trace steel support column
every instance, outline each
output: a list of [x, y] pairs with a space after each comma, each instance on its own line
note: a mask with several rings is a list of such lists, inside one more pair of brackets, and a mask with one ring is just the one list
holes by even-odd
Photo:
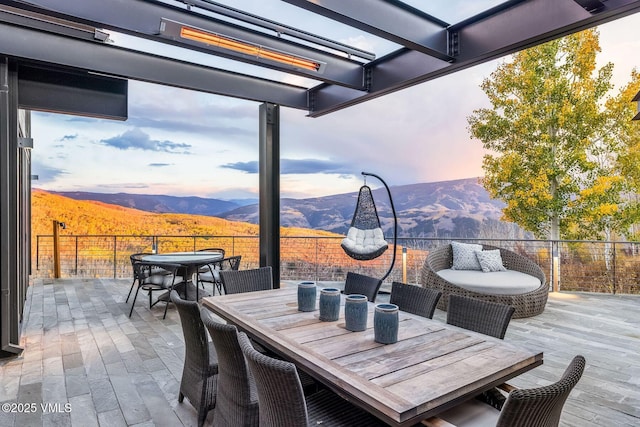
[[279, 105], [264, 103], [259, 108], [259, 237], [260, 267], [271, 266], [273, 270], [273, 283], [275, 288], [280, 288], [280, 185], [279, 181], [280, 169], [280, 126]]
[[0, 62], [0, 356], [19, 353], [23, 350], [19, 345], [19, 323], [22, 306], [19, 300], [19, 278], [18, 211], [18, 194], [17, 190], [18, 164], [18, 149], [17, 145], [18, 135], [17, 126], [18, 122], [17, 93], [17, 72], [11, 69], [11, 65], [8, 57], [1, 57]]

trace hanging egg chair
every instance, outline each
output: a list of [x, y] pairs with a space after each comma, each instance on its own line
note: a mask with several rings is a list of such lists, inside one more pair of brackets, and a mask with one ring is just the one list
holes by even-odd
[[341, 245], [346, 254], [357, 260], [371, 260], [376, 258], [383, 254], [388, 248], [388, 244], [384, 237], [370, 187], [365, 184], [360, 189], [354, 214], [346, 238], [343, 240]]
[[[366, 180], [364, 184], [360, 189], [354, 214], [347, 235], [343, 240], [341, 245], [346, 254], [352, 258], [357, 260], [364, 261], [372, 260], [380, 256], [388, 249], [389, 245], [385, 239], [370, 187], [366, 185]], [[397, 218], [393, 202], [389, 188], [382, 178], [374, 174], [362, 172], [363, 176], [372, 176], [380, 180], [387, 190], [394, 219], [394, 232], [393, 255], [390, 268], [382, 279], [383, 281], [391, 272], [395, 262], [397, 243]]]

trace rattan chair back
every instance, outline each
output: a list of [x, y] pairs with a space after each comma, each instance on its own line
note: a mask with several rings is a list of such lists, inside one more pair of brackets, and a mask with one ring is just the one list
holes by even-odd
[[558, 382], [547, 386], [529, 389], [519, 389], [511, 391], [500, 413], [496, 427], [555, 427], [559, 425], [562, 410], [568, 396], [583, 374], [586, 362], [584, 356], [578, 355], [571, 362]]
[[398, 306], [400, 310], [425, 317], [430, 319], [432, 318], [439, 299], [442, 293], [433, 289], [423, 288], [424, 287], [393, 281], [390, 299], [390, 303]]
[[179, 403], [186, 396], [198, 413], [198, 425], [202, 426], [207, 416], [208, 411], [214, 408], [216, 404], [216, 387], [218, 368], [217, 354], [214, 347], [209, 343], [206, 329], [200, 315], [200, 311], [198, 303], [194, 301], [188, 301], [181, 299], [176, 291], [171, 291], [170, 299], [177, 307], [184, 337], [185, 351], [184, 364], [179, 393]]
[[456, 295], [450, 295], [447, 313], [447, 323], [473, 331], [503, 339], [512, 316], [515, 310], [512, 306]]
[[238, 331], [236, 326], [218, 322], [213, 319], [207, 309], [201, 308], [200, 315], [202, 320], [209, 333], [216, 350], [218, 361], [217, 395], [213, 423], [217, 427], [258, 426], [259, 422], [258, 409], [258, 399], [254, 380], [248, 367], [238, 340]]
[[225, 294], [234, 294], [239, 293], [273, 289], [273, 279], [271, 266], [254, 269], [242, 270], [220, 270], [220, 276]]
[[368, 276], [359, 274], [358, 273], [348, 272], [345, 283], [344, 290], [344, 295], [359, 294], [367, 296], [368, 300], [371, 302], [375, 302], [379, 289], [382, 283], [382, 280]]

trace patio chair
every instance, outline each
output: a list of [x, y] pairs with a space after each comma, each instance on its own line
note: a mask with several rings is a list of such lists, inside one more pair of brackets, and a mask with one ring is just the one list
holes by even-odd
[[[473, 399], [433, 417], [423, 421], [422, 424], [429, 427], [453, 426], [464, 427], [468, 426], [489, 425], [499, 427], [554, 427], [559, 425], [562, 410], [568, 396], [583, 374], [585, 363], [585, 358], [579, 354], [571, 362], [558, 382], [546, 386], [529, 389], [513, 389], [509, 394], [500, 410]], [[443, 424], [443, 420], [450, 424]]]
[[258, 399], [254, 380], [247, 365], [238, 340], [238, 331], [236, 326], [218, 322], [213, 319], [207, 309], [201, 308], [200, 315], [202, 320], [210, 335], [218, 356], [218, 372], [216, 405], [214, 411], [213, 425], [217, 427], [258, 426], [259, 419], [258, 414]]
[[394, 281], [392, 287], [390, 298], [390, 303], [398, 306], [400, 310], [432, 319], [436, 306], [441, 295], [441, 292], [423, 287]]
[[234, 270], [219, 270], [220, 277], [225, 294], [234, 294], [239, 293], [273, 289], [273, 279], [271, 266], [254, 269], [233, 271]]
[[143, 257], [147, 255], [152, 255], [152, 253], [136, 253], [130, 255], [130, 260], [132, 267], [133, 274], [133, 278], [131, 286], [127, 297], [125, 302], [128, 303], [128, 301], [136, 283], [140, 281], [137, 275], [137, 271], [135, 267], [134, 266], [134, 262], [142, 260]]
[[[225, 256], [225, 250], [221, 248], [205, 248], [201, 249], [198, 249], [197, 252], [208, 252], [210, 253], [219, 255], [222, 260]], [[209, 266], [211, 265], [204, 265], [198, 269], [198, 274], [203, 273], [209, 272], [211, 267]], [[204, 284], [200, 283], [203, 289], [204, 289]], [[198, 276], [198, 281], [200, 281], [199, 278]]]
[[447, 323], [473, 331], [498, 338], [503, 339], [512, 316], [515, 310], [512, 306], [470, 298], [458, 295], [450, 295], [447, 313]]
[[241, 256], [232, 256], [220, 260], [205, 266], [205, 271], [199, 271], [198, 276], [198, 280], [201, 284], [206, 283], [211, 283], [213, 288], [212, 293], [214, 296], [216, 288], [221, 296], [223, 291], [223, 287], [220, 275], [220, 271], [238, 270], [241, 262]]
[[132, 264], [134, 271], [134, 280], [138, 280], [138, 285], [135, 292], [130, 311], [129, 317], [131, 317], [136, 301], [140, 289], [148, 292], [150, 310], [156, 304], [161, 301], [166, 302], [163, 319], [165, 319], [169, 302], [169, 297], [164, 298], [160, 297], [153, 303], [153, 292], [158, 291], [168, 292], [172, 290], [174, 286], [182, 282], [183, 278], [178, 276], [178, 272], [181, 268], [180, 264], [164, 263], [161, 266], [153, 262], [138, 260], [134, 260]]
[[213, 345], [208, 340], [207, 332], [201, 317], [198, 303], [194, 301], [188, 301], [181, 299], [176, 291], [171, 291], [170, 298], [177, 308], [179, 314], [184, 337], [185, 349], [184, 366], [180, 386], [178, 401], [182, 403], [186, 395], [191, 404], [197, 411], [198, 427], [203, 425], [209, 411], [216, 406], [216, 400], [218, 365], [217, 354]]
[[273, 358], [263, 354], [254, 349], [246, 334], [239, 333], [240, 345], [255, 380], [259, 403], [259, 418], [261, 427], [305, 427], [318, 425], [339, 426], [381, 426], [386, 425], [370, 414], [346, 401], [327, 389], [322, 390], [305, 397], [301, 383], [295, 365], [290, 362]]
[[375, 302], [379, 289], [382, 283], [382, 280], [368, 276], [359, 274], [358, 273], [348, 272], [345, 283], [344, 290], [344, 295], [357, 294], [361, 294], [367, 296], [369, 302]]

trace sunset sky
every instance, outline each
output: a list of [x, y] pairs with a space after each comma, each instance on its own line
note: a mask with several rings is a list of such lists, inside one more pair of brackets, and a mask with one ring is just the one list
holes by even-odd
[[[257, 197], [258, 125], [258, 103], [139, 82], [129, 81], [129, 119], [121, 122], [36, 112], [31, 116], [34, 142], [32, 174], [39, 176], [33, 187], [59, 191], [121, 192], [235, 199]], [[479, 85], [497, 67], [498, 60], [475, 67], [318, 118], [308, 118], [305, 111], [281, 108], [281, 189], [283, 197], [302, 198], [357, 191], [362, 182], [360, 171], [365, 170], [382, 176], [390, 186], [482, 176], [482, 150], [481, 142], [471, 140], [467, 130], [467, 118], [475, 109], [490, 106]], [[599, 26], [602, 51], [598, 58], [601, 65], [610, 60], [615, 64], [614, 81], [617, 90], [628, 81], [633, 66], [640, 68], [640, 38], [637, 31], [640, 26], [640, 13]], [[335, 24], [325, 18], [305, 23], [306, 30], [368, 50], [385, 53], [397, 48], [359, 30]], [[284, 3], [245, 0], [225, 2], [256, 14], [295, 26], [301, 17], [299, 9]], [[434, 10], [433, 14], [454, 23], [476, 12], [453, 7], [457, 15], [446, 16]], [[240, 71], [247, 66], [207, 57], [210, 64]], [[484, 8], [496, 1], [460, 2], [455, 3]], [[120, 35], [113, 35], [114, 42], [126, 45], [134, 42]], [[176, 56], [175, 48], [163, 48], [158, 53]]]

